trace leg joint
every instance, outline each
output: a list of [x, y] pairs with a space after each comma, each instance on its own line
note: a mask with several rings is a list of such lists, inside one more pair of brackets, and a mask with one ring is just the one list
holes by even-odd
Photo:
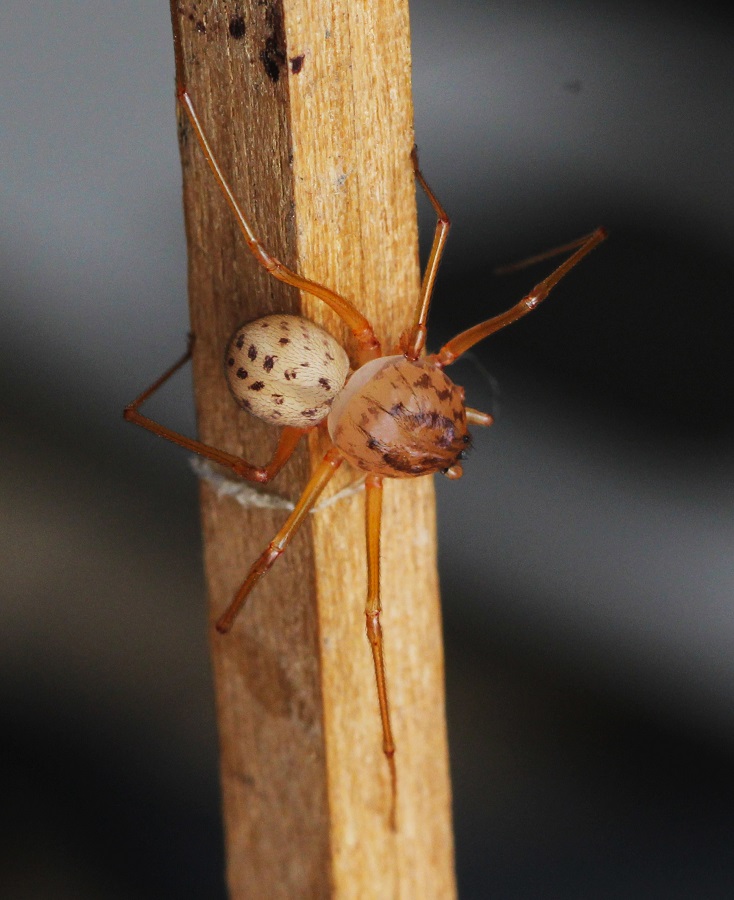
[[369, 611], [365, 613], [366, 619], [366, 630], [368, 639], [373, 647], [380, 646], [382, 635], [382, 631], [379, 619], [380, 613], [377, 611], [373, 612]]

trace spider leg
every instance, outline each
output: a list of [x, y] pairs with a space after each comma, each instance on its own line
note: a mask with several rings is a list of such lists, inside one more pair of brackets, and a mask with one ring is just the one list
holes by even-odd
[[124, 409], [123, 414], [124, 418], [190, 451], [200, 455], [232, 470], [236, 475], [247, 480], [260, 483], [267, 483], [275, 477], [293, 453], [300, 439], [309, 429], [304, 430], [292, 427], [283, 428], [278, 445], [272, 458], [265, 466], [254, 466], [239, 457], [176, 432], [142, 414], [139, 410], [143, 403], [176, 373], [191, 358], [194, 340], [190, 335], [186, 352], [149, 387]]
[[259, 264], [275, 278], [317, 297], [322, 300], [335, 311], [351, 330], [359, 346], [361, 362], [380, 356], [381, 349], [370, 322], [345, 298], [325, 286], [300, 276], [268, 253], [256, 236], [249, 221], [239, 205], [223, 173], [205, 133], [184, 80], [183, 52], [176, 0], [171, 0], [171, 13], [173, 25], [176, 66], [176, 79], [177, 97], [189, 120], [208, 164], [236, 219], [251, 252]]
[[562, 245], [547, 250], [511, 263], [498, 266], [493, 269], [493, 274], [500, 276], [510, 274], [535, 265], [546, 260], [565, 253], [569, 253], [584, 244], [587, 240], [589, 236], [584, 236]]
[[382, 630], [379, 617], [381, 611], [380, 588], [380, 535], [383, 479], [376, 475], [368, 475], [366, 479], [366, 527], [368, 570], [368, 594], [365, 610], [367, 635], [372, 651], [383, 736], [383, 750], [389, 766], [391, 785], [390, 826], [395, 831], [396, 819], [397, 776], [394, 756], [395, 748], [391, 727], [387, 693], [383, 648]]
[[548, 295], [554, 286], [593, 249], [607, 237], [605, 228], [599, 228], [590, 235], [573, 244], [580, 244], [577, 250], [545, 279], [537, 284], [520, 302], [504, 313], [489, 319], [459, 334], [442, 347], [431, 359], [440, 368], [452, 364], [464, 353], [477, 343], [493, 333], [510, 324], [535, 309]]
[[450, 227], [450, 219], [437, 198], [427, 183], [419, 167], [417, 148], [414, 146], [411, 156], [416, 178], [434, 209], [437, 216], [437, 222], [433, 242], [421, 285], [421, 290], [414, 323], [411, 328], [403, 333], [400, 340], [400, 349], [408, 359], [415, 360], [419, 357], [425, 345], [427, 334], [427, 322], [433, 288]]
[[285, 550], [291, 539], [317, 500], [323, 490], [344, 460], [337, 448], [332, 447], [326, 454], [306, 486], [296, 506], [274, 538], [252, 566], [246, 578], [229, 606], [217, 622], [216, 627], [219, 632], [225, 633], [230, 630], [238, 613], [244, 604], [249, 594], [259, 579], [266, 574], [275, 561]]
[[474, 425], [488, 427], [494, 423], [494, 418], [491, 414], [482, 412], [473, 408], [467, 407], [465, 409], [467, 422]]

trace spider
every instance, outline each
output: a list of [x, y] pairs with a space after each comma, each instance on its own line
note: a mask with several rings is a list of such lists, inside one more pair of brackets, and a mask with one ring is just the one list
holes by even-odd
[[[238, 591], [215, 625], [219, 632], [229, 632], [254, 586], [280, 556], [336, 471], [345, 462], [363, 473], [366, 493], [367, 573], [366, 630], [373, 657], [384, 752], [390, 771], [394, 812], [397, 781], [380, 622], [380, 529], [383, 483], [386, 478], [407, 478], [439, 473], [459, 479], [470, 438], [468, 425], [491, 426], [493, 416], [465, 405], [465, 391], [451, 381], [443, 371], [477, 343], [535, 309], [561, 279], [607, 236], [603, 227], [559, 249], [570, 256], [512, 308], [457, 335], [434, 354], [424, 355], [430, 299], [451, 222], [420, 170], [416, 148], [410, 153], [416, 178], [436, 213], [437, 223], [412, 325], [404, 331], [393, 353], [385, 356], [371, 324], [351, 302], [325, 286], [300, 276], [268, 253], [238, 204], [214, 154], [183, 79], [183, 65], [177, 65], [177, 95], [215, 179], [232, 210], [252, 254], [271, 276], [323, 300], [348, 326], [357, 345], [353, 370], [347, 353], [331, 335], [304, 317], [282, 314], [268, 315], [240, 326], [231, 337], [224, 354], [224, 372], [234, 400], [253, 415], [283, 429], [273, 457], [265, 466], [255, 466], [238, 457], [173, 431], [139, 412], [143, 403], [191, 358], [195, 344], [192, 336], [182, 357], [123, 410], [125, 419], [233, 471], [240, 478], [264, 484], [274, 479], [304, 436], [315, 428], [327, 433], [331, 444], [285, 523], [252, 566]], [[176, 54], [181, 57], [180, 37], [176, 34]]]

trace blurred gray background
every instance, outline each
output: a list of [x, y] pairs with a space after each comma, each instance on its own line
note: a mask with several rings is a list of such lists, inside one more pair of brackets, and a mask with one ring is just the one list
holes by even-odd
[[[734, 321], [734, 108], [731, 16], [712, 4], [416, 2], [412, 5], [416, 129], [424, 169], [455, 223], [436, 295], [430, 345], [514, 303], [550, 266], [498, 278], [491, 269], [607, 225], [612, 235], [533, 316], [492, 338], [454, 372], [473, 405], [497, 412], [495, 428], [479, 433], [462, 482], [439, 481], [441, 561], [459, 881], [462, 898], [721, 898], [734, 896], [734, 710], [732, 337]], [[3, 834], [0, 891], [3, 897], [211, 898], [224, 896], [215, 730], [208, 664], [195, 483], [183, 453], [121, 422], [121, 408], [180, 352], [187, 327], [184, 243], [167, 3], [5, 1], [0, 10], [0, 350], [2, 411], [0, 681]], [[156, 408], [174, 426], [193, 429], [188, 379], [183, 376]], [[426, 245], [434, 227], [429, 208], [420, 201]]]

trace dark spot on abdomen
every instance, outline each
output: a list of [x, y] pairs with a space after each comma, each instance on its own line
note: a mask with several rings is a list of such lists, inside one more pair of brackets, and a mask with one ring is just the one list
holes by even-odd
[[298, 74], [302, 69], [305, 56], [306, 55], [302, 54], [297, 56], [290, 59], [291, 71], [294, 74]]

